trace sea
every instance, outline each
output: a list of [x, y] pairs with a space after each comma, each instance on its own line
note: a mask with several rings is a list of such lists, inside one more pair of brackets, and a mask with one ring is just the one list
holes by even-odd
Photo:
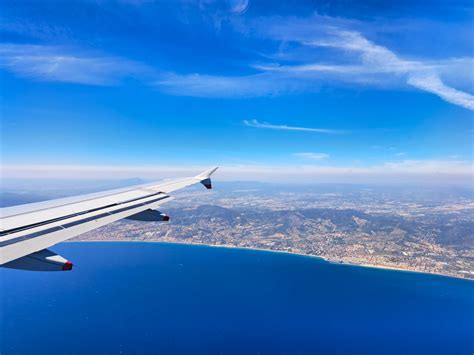
[[51, 248], [73, 262], [75, 266], [71, 272], [34, 272], [0, 269], [1, 303], [0, 323], [1, 329], [0, 354], [323, 354], [474, 354], [474, 281], [427, 274], [370, 268], [330, 263], [318, 258], [282, 253], [191, 245], [141, 242], [69, 242]]

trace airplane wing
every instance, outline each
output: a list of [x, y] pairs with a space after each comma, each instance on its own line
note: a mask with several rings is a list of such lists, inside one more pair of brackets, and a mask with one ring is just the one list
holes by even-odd
[[172, 180], [168, 180], [98, 193], [74, 197], [4, 208], [0, 209], [0, 266], [19, 269], [47, 271], [66, 270], [72, 270], [72, 263], [46, 248], [84, 233], [124, 218], [143, 221], [165, 221], [170, 218], [155, 209], [173, 199], [168, 193], [199, 183], [203, 184], [207, 189], [212, 189], [210, 176], [218, 169], [213, 168], [194, 177]]

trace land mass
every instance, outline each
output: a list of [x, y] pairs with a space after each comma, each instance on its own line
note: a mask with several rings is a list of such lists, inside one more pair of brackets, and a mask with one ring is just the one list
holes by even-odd
[[226, 186], [221, 191], [208, 193], [195, 190], [180, 194], [177, 199], [161, 209], [172, 217], [170, 223], [121, 221], [80, 236], [74, 240], [100, 241], [104, 240], [153, 241], [261, 249], [294, 253], [322, 257], [328, 261], [374, 267], [390, 268], [474, 279], [474, 202], [469, 191], [444, 193], [438, 190], [435, 198], [427, 191], [414, 194], [408, 189], [406, 193], [369, 188], [321, 187], [309, 189], [300, 187], [282, 187], [273, 189], [261, 184], [251, 189], [246, 184], [235, 187]]

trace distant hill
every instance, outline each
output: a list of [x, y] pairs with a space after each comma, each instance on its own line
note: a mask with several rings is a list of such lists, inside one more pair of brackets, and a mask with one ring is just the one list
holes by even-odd
[[240, 225], [250, 224], [254, 225], [259, 224], [266, 227], [268, 233], [278, 233], [289, 234], [289, 229], [297, 229], [309, 233], [319, 226], [325, 230], [334, 232], [339, 231], [355, 235], [360, 234], [374, 235], [372, 234], [405, 236], [409, 239], [414, 238], [419, 240], [432, 239], [438, 243], [460, 248], [474, 248], [474, 221], [465, 221], [449, 224], [442, 217], [418, 219], [409, 219], [394, 215], [374, 215], [351, 209], [342, 209], [316, 208], [292, 210], [254, 210], [246, 208], [229, 208], [213, 205], [202, 205], [194, 208], [176, 208], [166, 209], [166, 212], [172, 216], [173, 223], [178, 225], [191, 226], [199, 221], [206, 220], [218, 221], [230, 228]]
[[44, 201], [50, 199], [46, 196], [42, 195], [37, 195], [29, 193], [22, 193], [4, 192], [0, 192], [0, 207], [7, 207], [11, 206], [24, 204]]

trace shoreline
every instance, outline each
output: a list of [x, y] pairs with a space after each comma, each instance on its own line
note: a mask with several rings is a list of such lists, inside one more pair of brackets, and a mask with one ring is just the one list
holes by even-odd
[[230, 245], [215, 245], [200, 243], [184, 243], [153, 240], [143, 241], [145, 240], [69, 240], [64, 243], [81, 243], [85, 242], [100, 243], [102, 242], [107, 243], [113, 242], [124, 243], [155, 243], [177, 245], [185, 245], [227, 249], [248, 250], [285, 254], [318, 259], [334, 265], [351, 266], [382, 270], [393, 271], [416, 273], [429, 275], [433, 275], [451, 278], [463, 280], [474, 281], [474, 279], [463, 277], [430, 272], [407, 269], [391, 266], [380, 265], [365, 263], [355, 263], [333, 260], [326, 257], [295, 252], [251, 247], [241, 247]]

